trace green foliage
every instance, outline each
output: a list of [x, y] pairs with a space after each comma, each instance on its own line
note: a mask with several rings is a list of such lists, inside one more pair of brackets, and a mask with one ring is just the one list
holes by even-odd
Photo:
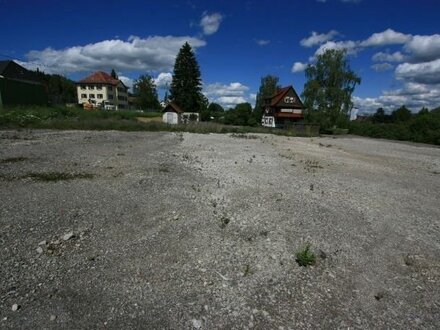
[[306, 267], [310, 265], [314, 265], [316, 262], [316, 257], [314, 253], [310, 250], [310, 244], [307, 244], [305, 247], [296, 254], [296, 262], [301, 266]]
[[54, 104], [77, 103], [77, 96], [75, 82], [63, 76], [56, 74], [47, 74], [38, 70], [34, 72], [45, 86], [49, 97], [49, 103]]
[[170, 100], [174, 102], [186, 112], [199, 112], [204, 110], [206, 103], [201, 92], [201, 73], [194, 53], [191, 47], [187, 42], [180, 49], [175, 61], [173, 77], [170, 90]]
[[150, 75], [141, 75], [134, 83], [133, 88], [136, 99], [136, 103], [140, 108], [145, 109], [160, 109], [160, 104], [158, 100], [158, 96], [156, 86], [153, 79]]
[[350, 123], [350, 132], [358, 135], [397, 140], [402, 140], [427, 143], [440, 145], [440, 112], [423, 110], [413, 117], [410, 113], [409, 118], [404, 106], [393, 112], [395, 116], [388, 116], [389, 119], [385, 119], [385, 122], [381, 122], [377, 121], [377, 115], [373, 115], [372, 120], [359, 122], [355, 121]]
[[236, 107], [225, 112], [224, 119], [224, 123], [228, 125], [252, 126], [257, 126], [257, 122], [253, 116], [251, 104], [247, 103], [243, 103], [236, 105]]
[[411, 119], [412, 116], [411, 111], [404, 106], [401, 107], [397, 109], [398, 110], [393, 111], [391, 115], [392, 121], [397, 122], [405, 122]]
[[278, 84], [279, 78], [275, 76], [269, 75], [265, 75], [267, 76], [261, 78], [261, 81], [258, 93], [257, 93], [255, 109], [254, 110], [254, 118], [256, 122], [260, 122], [265, 108], [265, 99], [269, 98], [277, 92], [280, 87]]
[[361, 80], [350, 68], [346, 55], [346, 51], [330, 49], [332, 50], [327, 50], [322, 54], [318, 55], [316, 64], [308, 66], [305, 73], [307, 81], [304, 87], [304, 91], [302, 95], [304, 99], [304, 105], [306, 109], [306, 120], [309, 122], [319, 123], [324, 130], [334, 126], [345, 127], [348, 125], [348, 115], [353, 105], [351, 100], [351, 96], [357, 84], [360, 84]]

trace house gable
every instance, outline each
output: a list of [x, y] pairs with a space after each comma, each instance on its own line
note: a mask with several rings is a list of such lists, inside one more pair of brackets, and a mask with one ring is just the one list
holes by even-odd
[[272, 107], [283, 108], [295, 108], [300, 109], [304, 108], [303, 104], [301, 100], [296, 92], [292, 86], [288, 86], [288, 87], [282, 89], [275, 95], [271, 98], [271, 105]]

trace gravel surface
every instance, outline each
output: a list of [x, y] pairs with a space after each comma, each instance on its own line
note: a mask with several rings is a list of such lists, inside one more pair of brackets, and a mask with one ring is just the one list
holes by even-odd
[[[0, 131], [0, 329], [129, 329], [315, 329], [319, 328], [440, 329], [440, 148], [355, 137], [292, 138], [267, 135], [239, 135], [65, 131]], [[315, 265], [303, 268], [296, 263], [296, 256], [308, 243], [317, 257]]]

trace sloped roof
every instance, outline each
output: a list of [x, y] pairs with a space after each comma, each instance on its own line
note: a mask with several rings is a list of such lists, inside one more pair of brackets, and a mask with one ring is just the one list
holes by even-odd
[[0, 61], [0, 74], [6, 78], [32, 83], [36, 83], [40, 84], [41, 82], [38, 76], [33, 72], [28, 70], [22, 66], [15, 62], [11, 60], [4, 61]]
[[89, 83], [87, 84], [97, 83], [115, 85], [115, 86], [119, 84], [120, 80], [114, 78], [109, 74], [105, 72], [101, 71], [96, 71], [98, 72], [95, 72], [89, 76], [79, 81], [79, 83]]
[[277, 91], [270, 99], [271, 99], [271, 103], [270, 104], [271, 106], [275, 106], [277, 104], [283, 99], [290, 89], [290, 88], [294, 88], [291, 86], [287, 86]]
[[174, 111], [177, 113], [182, 113], [184, 112], [178, 105], [173, 102], [170, 102], [163, 110], [163, 112], [169, 112], [169, 110]]

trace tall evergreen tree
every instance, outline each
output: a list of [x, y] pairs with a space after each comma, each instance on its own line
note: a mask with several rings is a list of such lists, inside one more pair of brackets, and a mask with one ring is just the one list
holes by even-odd
[[115, 79], [118, 79], [118, 77], [114, 69], [112, 69], [111, 73], [111, 77]]
[[278, 84], [279, 78], [275, 76], [269, 75], [265, 75], [267, 76], [261, 78], [261, 82], [259, 90], [257, 94], [255, 107], [254, 112], [254, 117], [257, 122], [260, 122], [265, 106], [265, 99], [270, 97], [275, 94], [280, 87]]
[[204, 109], [205, 101], [201, 92], [202, 88], [200, 69], [191, 46], [186, 42], [180, 49], [175, 61], [174, 70], [170, 91], [170, 100], [174, 102], [186, 112], [199, 112]]

